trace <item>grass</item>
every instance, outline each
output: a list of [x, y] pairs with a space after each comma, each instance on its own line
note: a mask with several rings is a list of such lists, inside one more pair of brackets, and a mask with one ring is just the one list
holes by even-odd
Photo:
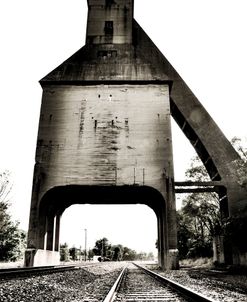
[[194, 259], [190, 258], [192, 259], [184, 259], [179, 261], [180, 266], [182, 267], [186, 267], [203, 268], [211, 268], [213, 265], [213, 259], [211, 258], [200, 258]]

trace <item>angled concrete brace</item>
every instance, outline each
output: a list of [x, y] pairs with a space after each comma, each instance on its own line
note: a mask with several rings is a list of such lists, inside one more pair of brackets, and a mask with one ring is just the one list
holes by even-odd
[[241, 161], [240, 157], [215, 122], [178, 73], [159, 50], [148, 36], [136, 21], [134, 23], [135, 33], [139, 43], [137, 47], [142, 54], [147, 60], [152, 57], [153, 63], [159, 74], [165, 74], [172, 83], [170, 103], [171, 105], [171, 114], [185, 135], [189, 140], [208, 171], [211, 180], [216, 181], [221, 181], [223, 185], [227, 188], [227, 192], [230, 215], [235, 213], [240, 209], [246, 208], [247, 200], [247, 193], [246, 189], [242, 188], [238, 181], [238, 177], [236, 171], [237, 167], [237, 163]]

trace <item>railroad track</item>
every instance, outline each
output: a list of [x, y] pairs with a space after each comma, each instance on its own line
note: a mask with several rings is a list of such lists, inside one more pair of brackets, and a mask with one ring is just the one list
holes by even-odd
[[63, 264], [65, 265], [46, 266], [30, 267], [14, 268], [10, 268], [0, 269], [0, 279], [10, 279], [20, 277], [24, 277], [34, 275], [42, 274], [46, 274], [58, 272], [64, 272], [70, 270], [75, 270], [80, 269], [101, 265], [101, 263], [73, 263], [75, 264], [67, 265]]
[[110, 291], [104, 300], [104, 302], [144, 302], [164, 301], [183, 302], [187, 301], [200, 302], [215, 302], [215, 301], [191, 290], [181, 285], [155, 273], [143, 267], [139, 266], [135, 264], [130, 264], [124, 268]]
[[47, 274], [59, 272], [64, 272], [70, 270], [75, 270], [87, 268], [97, 266], [95, 267], [102, 265], [102, 263], [73, 263], [75, 264], [67, 265], [63, 264], [65, 265], [46, 266], [32, 267], [12, 268], [8, 268], [0, 269], [0, 280], [7, 279], [17, 278], [22, 277], [30, 277], [28, 276]]
[[69, 270], [74, 270], [79, 268], [75, 265], [60, 265], [56, 266], [50, 266], [30, 267], [18, 268], [4, 269], [0, 269], [0, 279], [10, 279], [20, 277], [22, 277], [39, 274], [47, 274], [57, 272], [63, 272]]

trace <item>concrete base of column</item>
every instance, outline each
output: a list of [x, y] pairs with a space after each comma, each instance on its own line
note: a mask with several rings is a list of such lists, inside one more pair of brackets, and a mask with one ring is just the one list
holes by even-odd
[[213, 261], [214, 263], [223, 264], [225, 263], [224, 248], [223, 236], [217, 236], [213, 237]]
[[45, 250], [39, 249], [27, 249], [25, 252], [25, 260], [24, 265], [25, 267], [42, 266], [55, 265], [59, 265], [60, 263], [60, 253], [56, 251]]
[[166, 270], [175, 270], [179, 269], [179, 263], [178, 254], [178, 250], [176, 249], [169, 249], [168, 254], [168, 258]]
[[247, 268], [247, 253], [240, 253], [235, 251], [234, 255], [233, 256], [233, 266], [238, 267], [243, 267]]

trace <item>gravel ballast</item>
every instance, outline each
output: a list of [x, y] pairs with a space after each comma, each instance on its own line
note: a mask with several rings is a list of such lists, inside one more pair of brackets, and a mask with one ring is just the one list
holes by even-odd
[[231, 276], [227, 275], [213, 276], [214, 275], [209, 276], [202, 272], [190, 270], [178, 270], [180, 271], [158, 272], [158, 273], [165, 277], [194, 290], [195, 291], [213, 299], [216, 301], [225, 302], [247, 302], [247, 290], [244, 285], [244, 283], [247, 278], [244, 276]]
[[73, 302], [93, 302], [102, 301], [102, 298], [107, 294], [121, 270], [124, 264], [122, 263], [113, 263], [109, 264], [104, 264], [99, 266], [95, 266], [59, 273], [52, 273], [47, 275], [43, 275], [28, 277], [24, 279], [20, 278], [8, 280], [0, 280], [0, 302], [8, 302], [12, 301], [17, 302], [52, 302], [56, 301]]
[[[0, 280], [0, 301], [3, 302], [52, 302], [56, 301], [71, 302], [95, 302], [102, 301], [115, 281], [125, 263], [119, 262], [109, 263], [105, 262], [98, 265], [84, 267], [77, 270], [40, 275], [29, 277], [6, 280]], [[224, 302], [247, 302], [247, 277], [243, 275], [242, 276], [225, 274], [209, 274], [205, 271], [195, 270], [184, 270], [164, 272], [154, 270], [158, 273], [217, 301]], [[146, 266], [153, 271], [156, 266]]]

